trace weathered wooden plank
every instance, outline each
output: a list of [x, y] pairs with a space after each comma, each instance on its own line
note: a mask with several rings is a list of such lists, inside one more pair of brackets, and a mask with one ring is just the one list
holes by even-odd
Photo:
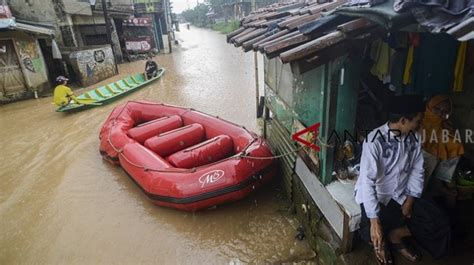
[[305, 35], [301, 33], [287, 39], [280, 41], [265, 47], [264, 49], [265, 53], [273, 53], [286, 48], [309, 41], [312, 38], [307, 35]]
[[300, 59], [293, 63], [297, 64], [297, 73], [302, 74], [318, 67], [326, 63], [332, 59], [338, 57], [342, 55], [348, 51], [352, 44], [345, 41], [337, 44], [333, 46], [326, 48], [316, 55], [310, 55], [305, 58]]
[[242, 44], [242, 48], [243, 47], [245, 52], [252, 50], [253, 46], [253, 44], [257, 43], [258, 41], [262, 40], [267, 37], [265, 34], [263, 34], [257, 37], [247, 41]]
[[252, 39], [268, 31], [266, 30], [268, 29], [264, 28], [262, 29], [256, 29], [256, 30], [251, 32], [248, 34], [237, 39], [235, 39], [235, 43], [239, 46], [244, 42]]
[[283, 63], [286, 63], [300, 59], [308, 55], [316, 52], [324, 48], [331, 46], [344, 40], [346, 36], [343, 32], [339, 31], [335, 31], [312, 41], [306, 43], [295, 48], [285, 52], [280, 55], [280, 57]]
[[228, 34], [227, 35], [227, 42], [229, 43], [231, 38], [243, 32], [245, 29], [244, 27], [240, 27], [240, 28]]
[[283, 21], [282, 20], [279, 24], [278, 22], [278, 27], [283, 28], [287, 27], [285, 26], [287, 25], [303, 18], [307, 16], [310, 16], [310, 14], [306, 14], [302, 15], [298, 15], [292, 16]]
[[315, 14], [320, 13], [324, 11], [330, 11], [346, 3], [348, 1], [346, 0], [336, 0], [338, 1], [330, 2], [326, 3], [315, 6], [310, 8], [309, 11], [311, 14]]
[[262, 52], [264, 52], [264, 49], [268, 46], [280, 41], [294, 36], [300, 34], [300, 32], [296, 31], [294, 31], [273, 40], [265, 43], [263, 43], [257, 48]]
[[304, 8], [299, 8], [301, 9], [291, 10], [288, 12], [293, 16], [299, 15], [300, 13], [298, 12]]
[[361, 29], [373, 26], [375, 25], [374, 22], [371, 21], [365, 18], [360, 18], [353, 20], [340, 25], [336, 29], [345, 33], [346, 33], [360, 29]]
[[247, 27], [251, 27], [254, 28], [259, 26], [262, 23], [266, 22], [266, 20], [257, 20], [253, 21], [244, 25]]
[[230, 38], [229, 42], [232, 43], [236, 40], [235, 39], [245, 35], [245, 34], [249, 34], [248, 33], [255, 30], [254, 28], [246, 28], [246, 29], [238, 34], [237, 34], [231, 38]]
[[290, 11], [296, 9], [296, 10], [306, 5], [304, 4], [306, 3], [301, 2], [303, 3], [297, 3], [288, 5], [281, 7], [275, 9], [275, 11], [279, 12], [286, 11]]
[[269, 16], [264, 17], [268, 20], [273, 20], [283, 18], [287, 16], [288, 16], [292, 15], [288, 12], [287, 11], [283, 12], [277, 12], [276, 14]]
[[318, 1], [314, 1], [310, 3], [308, 3], [308, 5], [304, 8], [300, 9], [298, 13], [301, 14], [309, 13], [309, 10], [314, 7], [318, 5], [320, 5]]
[[268, 42], [272, 40], [280, 37], [290, 32], [287, 30], [283, 30], [281, 31], [276, 33], [261, 40], [253, 44], [252, 47], [255, 50], [259, 47], [257, 46], [263, 43]]
[[298, 157], [296, 161], [295, 167], [295, 171], [297, 175], [301, 181], [311, 197], [321, 211], [328, 222], [334, 230], [334, 231], [338, 236], [339, 238], [343, 238], [344, 221], [344, 216], [342, 211], [336, 202], [332, 197], [324, 186], [318, 179], [316, 175], [312, 173], [302, 159]]
[[302, 25], [317, 19], [321, 16], [320, 15], [319, 13], [317, 14], [307, 16], [300, 20], [294, 22], [288, 25], [287, 24], [287, 29], [292, 30], [293, 30]]

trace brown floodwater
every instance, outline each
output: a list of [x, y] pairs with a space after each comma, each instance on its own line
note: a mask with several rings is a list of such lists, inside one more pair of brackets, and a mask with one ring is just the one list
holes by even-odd
[[[193, 28], [189, 30], [183, 28], [177, 36], [181, 43], [173, 48], [173, 54], [156, 56], [156, 61], [166, 68], [166, 73], [160, 80], [112, 104], [72, 114], [55, 113], [51, 96], [0, 106], [0, 264], [171, 264], [224, 264], [289, 262], [308, 259], [312, 254], [307, 242], [294, 240], [297, 221], [283, 209], [275, 185], [264, 188], [242, 201], [195, 213], [182, 212], [153, 205], [121, 169], [102, 160], [98, 150], [99, 144], [98, 133], [103, 122], [115, 106], [130, 100], [143, 99], [194, 108], [236, 122], [258, 132], [258, 127], [255, 117], [255, 94], [253, 57], [225, 43], [225, 36], [208, 30]], [[125, 75], [142, 71], [144, 61], [120, 65], [120, 74], [97, 85], [120, 79]]]

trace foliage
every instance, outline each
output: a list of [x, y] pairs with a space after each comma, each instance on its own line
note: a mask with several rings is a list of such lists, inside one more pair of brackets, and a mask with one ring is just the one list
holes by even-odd
[[217, 14], [221, 14], [223, 11], [223, 7], [226, 2], [226, 0], [206, 0], [206, 2], [213, 11]]
[[237, 20], [231, 20], [226, 23], [224, 22], [219, 22], [215, 24], [212, 25], [212, 29], [216, 31], [218, 31], [223, 34], [227, 34], [233, 31], [234, 31], [240, 27], [240, 22]]
[[209, 6], [206, 4], [202, 4], [202, 3], [191, 9], [190, 9], [183, 11], [182, 15], [186, 20], [194, 25], [202, 27], [204, 27], [208, 25], [208, 20], [206, 16], [206, 15], [209, 11]]

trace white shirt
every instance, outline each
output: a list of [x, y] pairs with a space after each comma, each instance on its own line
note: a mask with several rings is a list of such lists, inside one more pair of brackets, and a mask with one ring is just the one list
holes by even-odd
[[364, 142], [361, 160], [360, 173], [359, 177], [355, 186], [355, 199], [358, 204], [362, 203], [366, 212], [368, 218], [373, 218], [378, 217], [380, 209], [379, 203], [387, 205], [392, 198], [401, 206], [404, 202], [407, 195], [418, 198], [421, 196], [423, 190], [424, 174], [420, 135], [413, 133], [398, 137], [391, 131], [387, 123], [377, 128], [370, 133]]

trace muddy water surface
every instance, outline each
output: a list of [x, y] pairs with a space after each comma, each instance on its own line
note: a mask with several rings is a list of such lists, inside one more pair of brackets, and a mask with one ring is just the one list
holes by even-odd
[[[306, 242], [294, 241], [297, 222], [283, 211], [275, 187], [267, 187], [246, 200], [193, 214], [152, 205], [122, 170], [103, 161], [98, 151], [98, 133], [103, 122], [115, 106], [128, 100], [144, 99], [194, 108], [243, 125], [253, 130], [258, 130], [255, 116], [253, 55], [244, 53], [225, 43], [225, 36], [206, 30], [192, 28], [176, 34], [181, 43], [174, 47], [173, 54], [156, 56], [155, 60], [167, 70], [160, 80], [121, 100], [106, 106], [68, 115], [56, 113], [49, 97], [0, 106], [0, 264], [138, 264], [203, 264], [260, 263], [301, 260], [312, 254]], [[99, 84], [104, 84], [144, 69], [144, 61], [120, 65], [120, 74]]]

